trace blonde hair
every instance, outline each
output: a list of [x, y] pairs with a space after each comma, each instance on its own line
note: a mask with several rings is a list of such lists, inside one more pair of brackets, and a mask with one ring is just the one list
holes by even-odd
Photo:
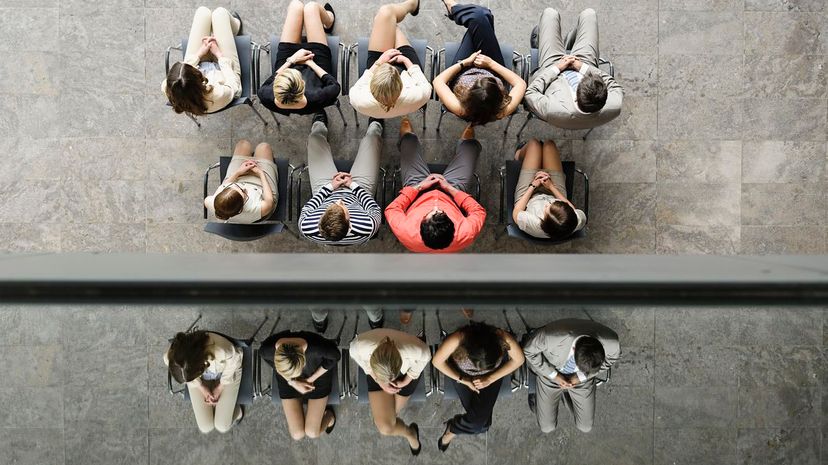
[[402, 91], [403, 85], [398, 69], [388, 63], [382, 63], [373, 74], [370, 83], [370, 91], [373, 96], [383, 107], [386, 112], [393, 108]]
[[298, 345], [292, 344], [282, 344], [275, 350], [274, 357], [274, 367], [278, 373], [287, 379], [293, 379], [300, 376], [305, 366], [306, 362], [305, 354], [300, 350]]
[[280, 104], [287, 105], [298, 103], [305, 92], [305, 83], [299, 71], [292, 68], [285, 70], [274, 78], [273, 85], [274, 97]]
[[371, 356], [369, 362], [374, 378], [379, 382], [387, 383], [397, 378], [400, 372], [402, 364], [401, 356], [393, 340], [387, 337], [376, 347]]

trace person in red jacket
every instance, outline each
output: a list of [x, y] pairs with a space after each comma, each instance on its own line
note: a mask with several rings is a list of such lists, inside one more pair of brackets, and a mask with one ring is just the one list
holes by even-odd
[[481, 143], [474, 138], [474, 129], [470, 126], [465, 129], [457, 145], [456, 154], [442, 175], [431, 173], [423, 157], [422, 150], [418, 137], [413, 133], [409, 119], [405, 118], [401, 123], [399, 147], [401, 155], [401, 173], [404, 186], [399, 195], [385, 210], [386, 219], [396, 237], [411, 252], [440, 253], [458, 252], [472, 244], [482, 228], [486, 217], [486, 211], [472, 196], [465, 192], [474, 172], [476, 162], [482, 150]]

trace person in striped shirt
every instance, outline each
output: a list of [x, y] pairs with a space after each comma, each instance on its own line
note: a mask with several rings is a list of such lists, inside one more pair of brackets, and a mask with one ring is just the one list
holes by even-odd
[[300, 231], [303, 236], [315, 242], [330, 245], [353, 245], [365, 243], [376, 234], [380, 225], [382, 212], [374, 197], [380, 165], [383, 126], [379, 120], [371, 120], [366, 134], [361, 143], [350, 173], [340, 172], [336, 168], [327, 135], [327, 116], [323, 110], [314, 116], [312, 127], [308, 142], [308, 167], [312, 193], [312, 197], [302, 209], [299, 219]]

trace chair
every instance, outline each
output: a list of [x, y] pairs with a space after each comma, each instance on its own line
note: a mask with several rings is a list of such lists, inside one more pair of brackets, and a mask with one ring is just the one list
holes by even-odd
[[[339, 36], [327, 35], [328, 45], [331, 51], [332, 61], [332, 69], [330, 74], [338, 81], [344, 59], [341, 59], [345, 53], [346, 47], [340, 40]], [[278, 69], [276, 65], [277, 53], [279, 41], [279, 36], [271, 34], [269, 44], [263, 46], [259, 46], [259, 50], [264, 50], [270, 56], [271, 73], [275, 73]], [[344, 126], [348, 126], [341, 108], [340, 100], [336, 100], [335, 105], [342, 119]], [[258, 89], [261, 83], [260, 74], [260, 67], [256, 65], [256, 89]], [[279, 127], [280, 125], [275, 113], [271, 111], [271, 115]], [[342, 90], [340, 95], [344, 95], [344, 90]], [[307, 40], [302, 37], [303, 43]]]
[[[350, 87], [350, 62], [352, 55], [356, 54], [357, 60], [357, 79], [363, 75], [367, 67], [368, 49], [368, 37], [360, 37], [357, 42], [348, 47], [346, 54], [344, 79], [346, 83], [343, 89], [343, 94], [348, 95]], [[427, 54], [431, 53], [431, 62], [433, 66], [434, 55], [434, 49], [427, 45], [427, 40], [423, 39], [411, 39], [410, 42], [416, 53], [421, 65], [423, 73], [426, 73]], [[423, 121], [423, 130], [426, 130], [426, 117], [427, 103], [420, 108]], [[356, 109], [354, 109], [354, 115], [357, 127], [359, 125], [359, 120]], [[434, 79], [434, 70], [432, 66], [430, 81]]]
[[[253, 343], [256, 335], [268, 318], [266, 316], [250, 337], [245, 339], [237, 339], [216, 331], [208, 331], [225, 338], [231, 341], [235, 347], [242, 349], [243, 354], [241, 382], [237, 400], [237, 405], [241, 405], [248, 406], [252, 404], [255, 397], [254, 378], [254, 367], [257, 356], [257, 352], [253, 350]], [[190, 401], [189, 389], [185, 385], [179, 389], [174, 389], [172, 376], [168, 369], [168, 388], [170, 393], [174, 395], [182, 395], [185, 400]], [[202, 317], [200, 313], [196, 319], [185, 332], [189, 332], [198, 330], [197, 324]]]
[[[528, 61], [524, 67], [524, 80], [528, 83], [531, 75], [539, 68], [539, 50], [536, 48], [530, 48], [530, 54], [524, 58]], [[573, 29], [568, 34], [565, 41], [565, 45], [566, 53], [569, 54], [574, 44], [577, 30]], [[527, 108], [527, 117], [516, 136], [519, 140], [523, 131], [531, 119], [538, 117]], [[614, 66], [612, 62], [606, 59], [598, 57], [599, 66], [604, 65], [608, 65], [608, 73], [614, 78]], [[582, 137], [585, 141], [594, 128], [590, 128]]]
[[[512, 212], [515, 200], [515, 193], [522, 162], [517, 160], [508, 160], [499, 170], [501, 184], [499, 222], [503, 224], [505, 218], [508, 237], [518, 238], [538, 244], [551, 245], [564, 243], [574, 239], [586, 237], [586, 227], [561, 240], [557, 240], [538, 238], [525, 233], [515, 224]], [[572, 201], [574, 194], [574, 178], [576, 173], [583, 177], [584, 185], [584, 196], [583, 211], [589, 218], [589, 181], [587, 176], [582, 170], [578, 169], [573, 161], [563, 161], [562, 166], [566, 181], [567, 198]]]
[[[241, 76], [242, 90], [241, 95], [225, 107], [210, 114], [215, 114], [243, 104], [248, 106], [262, 122], [265, 126], [269, 125], [255, 107], [252, 87], [257, 82], [253, 82], [257, 73], [252, 72], [251, 67], [258, 63], [258, 44], [251, 41], [251, 36], [247, 35], [236, 36], [235, 39], [241, 71]], [[165, 73], [169, 73], [170, 63], [170, 56], [171, 50], [178, 50], [182, 51], [182, 58], [186, 52], [188, 41], [188, 37], [183, 37], [179, 46], [171, 46], [166, 49], [165, 56]], [[201, 124], [195, 116], [189, 113], [185, 114], [200, 128]], [[167, 106], [172, 106], [168, 101]]]
[[[432, 79], [439, 74], [436, 70], [443, 72], [448, 66], [453, 65], [456, 61], [456, 55], [460, 45], [460, 42], [447, 42], [444, 48], [440, 49], [434, 57], [434, 61], [432, 67]], [[526, 58], [522, 55], [514, 50], [514, 46], [507, 44], [501, 44], [501, 52], [505, 61], [508, 57], [512, 56], [512, 71], [523, 77]], [[440, 113], [436, 130], [439, 134], [441, 124], [443, 117], [448, 111], [446, 107], [441, 104]], [[508, 131], [514, 114], [521, 110], [519, 106], [517, 111], [509, 116], [507, 124], [504, 130], [505, 135]], [[435, 92], [434, 98], [438, 99]]]
[[[391, 183], [391, 189], [392, 193], [397, 193], [397, 182], [401, 175], [401, 169], [398, 165], [393, 172]], [[428, 163], [429, 172], [437, 174], [443, 174], [448, 165], [446, 164], [438, 164]], [[479, 202], [481, 194], [481, 181], [480, 176], [476, 173], [473, 174], [476, 181], [475, 188], [474, 198]], [[402, 182], [400, 179], [400, 185]]]
[[[241, 224], [221, 222], [208, 222], [205, 226], [204, 230], [209, 233], [218, 235], [226, 239], [234, 241], [253, 241], [269, 235], [281, 233], [286, 227], [284, 223], [292, 219], [292, 215], [290, 198], [293, 184], [293, 174], [297, 169], [286, 159], [275, 159], [278, 174], [277, 185], [277, 205], [269, 217], [252, 224]], [[231, 157], [222, 156], [218, 163], [211, 165], [205, 172], [203, 189], [203, 197], [206, 198], [209, 194], [208, 188], [209, 184], [209, 175], [212, 170], [219, 168], [220, 181], [225, 179]], [[208, 212], [205, 206], [203, 212], [204, 219], [208, 219]]]
[[[377, 202], [384, 211], [386, 198], [386, 175], [387, 171], [384, 167], [380, 167], [379, 180], [378, 178], [377, 192], [373, 195], [379, 195], [381, 199]], [[302, 204], [301, 193], [302, 195], [302, 176], [305, 172], [309, 172], [308, 166], [303, 166], [298, 172], [296, 178], [297, 182], [296, 195], [296, 208], [297, 214], [301, 214]], [[343, 172], [350, 172], [355, 160], [335, 159], [333, 160], [338, 171]], [[381, 222], [384, 223], [384, 215], [382, 215]]]

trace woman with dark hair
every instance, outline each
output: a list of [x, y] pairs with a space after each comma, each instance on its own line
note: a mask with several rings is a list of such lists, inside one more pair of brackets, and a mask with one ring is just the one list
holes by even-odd
[[[523, 97], [527, 86], [523, 79], [506, 66], [503, 55], [494, 30], [493, 16], [490, 9], [474, 4], [459, 4], [454, 0], [442, 0], [448, 12], [447, 17], [467, 29], [456, 54], [455, 61], [433, 80], [434, 89], [443, 105], [452, 113], [474, 125], [483, 125], [508, 116], [515, 112]], [[512, 87], [507, 92], [506, 84]]]
[[484, 323], [473, 322], [449, 335], [437, 349], [432, 359], [433, 366], [449, 378], [455, 381], [458, 396], [465, 410], [465, 414], [459, 414], [448, 420], [443, 434], [438, 440], [438, 448], [442, 453], [446, 450], [456, 435], [465, 434], [473, 435], [486, 432], [491, 424], [493, 409], [497, 399], [503, 379], [520, 367], [524, 361], [524, 355], [522, 349], [512, 335], [503, 330]]
[[[329, 434], [337, 423], [334, 409], [326, 404], [335, 380], [332, 371], [340, 359], [341, 355], [336, 343], [317, 334], [304, 331], [284, 331], [270, 336], [262, 342], [259, 353], [263, 361], [272, 367], [277, 374], [277, 386], [271, 387], [278, 390], [291, 437], [298, 441], [305, 437], [318, 438], [323, 430]], [[307, 400], [307, 411], [303, 406], [303, 400]]]
[[199, 7], [195, 13], [183, 61], [173, 64], [168, 71], [166, 79], [162, 82], [162, 89], [176, 113], [186, 112], [195, 115], [201, 115], [215, 112], [224, 108], [240, 95], [242, 90], [240, 65], [234, 37], [240, 32], [242, 25], [238, 13], [229, 13], [224, 7], [212, 11], [205, 7]]
[[521, 230], [534, 237], [562, 240], [583, 228], [587, 221], [585, 213], [576, 207], [568, 200], [560, 152], [554, 141], [550, 140], [543, 142], [533, 139], [524, 145], [518, 147], [515, 158], [522, 161], [521, 169], [516, 188], [514, 206], [512, 215], [515, 222]]
[[240, 406], [236, 405], [241, 380], [243, 353], [228, 339], [215, 333], [204, 331], [195, 331], [188, 333], [177, 333], [164, 357], [164, 361], [171, 375], [177, 382], [186, 384], [198, 427], [201, 432], [206, 434], [214, 430], [224, 433], [228, 432], [232, 426], [240, 421], [244, 413]]
[[261, 143], [254, 149], [249, 141], [242, 139], [236, 145], [224, 179], [213, 195], [205, 197], [204, 207], [218, 219], [237, 224], [250, 224], [269, 217], [277, 205], [278, 195], [278, 173], [271, 146], [267, 143]]

